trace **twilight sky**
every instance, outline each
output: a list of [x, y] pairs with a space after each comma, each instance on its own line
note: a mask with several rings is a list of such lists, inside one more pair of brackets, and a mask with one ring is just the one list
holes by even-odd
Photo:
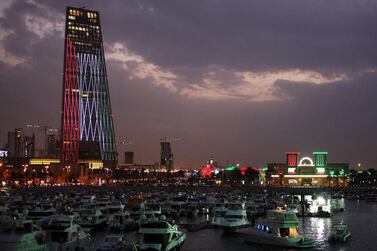
[[[152, 163], [159, 160], [159, 139], [165, 136], [182, 138], [173, 144], [176, 167], [198, 167], [212, 155], [221, 163], [232, 161], [260, 167], [271, 161], [284, 161], [286, 151], [298, 151], [306, 155], [317, 150], [328, 150], [330, 162], [362, 163], [365, 168], [376, 167], [377, 159], [377, 0], [284, 0], [180, 1], [174, 0], [152, 1], [103, 1], [1, 0], [0, 8], [0, 145], [5, 144], [7, 131], [30, 123], [60, 127], [60, 121], [64, 36], [64, 13], [67, 5], [100, 11], [116, 136], [118, 141], [126, 139], [134, 143], [126, 148], [135, 151], [136, 163]], [[124, 151], [124, 146], [118, 146], [119, 153]]]

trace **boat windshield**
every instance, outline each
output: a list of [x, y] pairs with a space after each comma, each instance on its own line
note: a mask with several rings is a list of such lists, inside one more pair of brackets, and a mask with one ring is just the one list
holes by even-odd
[[224, 216], [226, 212], [224, 211], [216, 211], [215, 214], [216, 217], [224, 217]]
[[296, 228], [282, 228], [278, 229], [280, 230], [280, 235], [283, 237], [295, 238], [299, 237], [299, 235]]
[[243, 219], [243, 215], [225, 215], [224, 218], [227, 219]]
[[144, 234], [144, 242], [150, 244], [160, 244], [164, 245], [168, 242], [169, 238], [169, 234]]
[[149, 222], [142, 224], [141, 227], [144, 228], [167, 228], [169, 227], [168, 223], [164, 222]]

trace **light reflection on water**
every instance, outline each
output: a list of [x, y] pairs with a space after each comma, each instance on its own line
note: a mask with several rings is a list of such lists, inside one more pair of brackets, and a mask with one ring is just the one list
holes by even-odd
[[[345, 201], [345, 212], [336, 213], [330, 218], [299, 218], [301, 223], [299, 229], [301, 233], [305, 233], [305, 236], [315, 239], [316, 243], [316, 247], [308, 250], [354, 251], [365, 250], [377, 250], [376, 239], [377, 241], [377, 203], [372, 203], [361, 201]], [[244, 251], [248, 250], [263, 251], [267, 250], [276, 251], [287, 251], [290, 249], [248, 243], [244, 243], [237, 235], [229, 236], [224, 236], [221, 230], [215, 229], [208, 229], [200, 231], [188, 233], [188, 239], [183, 246], [182, 251], [192, 251], [196, 250], [205, 251], [228, 251], [235, 250]], [[350, 243], [346, 244], [329, 244], [327, 240], [332, 228], [333, 224], [339, 224], [342, 220], [347, 226], [352, 235], [352, 239]]]

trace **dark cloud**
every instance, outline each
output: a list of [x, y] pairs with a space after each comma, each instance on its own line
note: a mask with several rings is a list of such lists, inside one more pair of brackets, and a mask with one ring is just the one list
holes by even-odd
[[[59, 127], [63, 60], [63, 31], [64, 13], [66, 5], [83, 6], [100, 11], [107, 56], [115, 42], [123, 44], [130, 54], [124, 54], [120, 60], [110, 59], [107, 64], [117, 139], [127, 138], [134, 143], [128, 148], [135, 150], [138, 162], [154, 162], [158, 160], [160, 138], [164, 136], [177, 136], [183, 140], [174, 144], [178, 166], [197, 166], [212, 154], [222, 162], [237, 161], [262, 165], [268, 161], [284, 160], [284, 151], [295, 150], [307, 153], [319, 149], [328, 150], [330, 161], [362, 162], [371, 167], [375, 162], [377, 116], [374, 112], [377, 74], [377, 27], [376, 2], [367, 0], [341, 1], [314, 0], [310, 1], [291, 0], [283, 1], [50, 1], [15, 1], [3, 11], [0, 21], [0, 98], [1, 110], [0, 141], [4, 142], [7, 130], [31, 123], [46, 124]], [[324, 84], [313, 84], [315, 77], [308, 77], [309, 81], [298, 81], [294, 73], [290, 79], [275, 79], [269, 86], [272, 95], [281, 101], [252, 101], [254, 96], [259, 94], [242, 89], [250, 83], [236, 76], [235, 72], [263, 72], [264, 74], [287, 71], [297, 69], [309, 74], [318, 72], [330, 80]], [[209, 90], [227, 93], [215, 99], [210, 99], [211, 93], [201, 98], [180, 95], [182, 89], [204, 88], [195, 94], [201, 94]], [[176, 92], [157, 84], [167, 73], [178, 77], [173, 82]], [[138, 69], [152, 69], [145, 78], [135, 73]], [[341, 79], [331, 80], [336, 74], [343, 74]], [[45, 26], [40, 25], [41, 20], [50, 24]], [[233, 91], [236, 98], [227, 98]], [[206, 86], [204, 78], [211, 82]], [[124, 64], [131, 66], [125, 70]]]

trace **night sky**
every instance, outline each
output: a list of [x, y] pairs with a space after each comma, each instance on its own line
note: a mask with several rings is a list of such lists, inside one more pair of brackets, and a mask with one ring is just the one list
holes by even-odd
[[[329, 151], [329, 162], [350, 162], [353, 168], [360, 161], [364, 168], [377, 167], [377, 1], [365, 0], [325, 0], [193, 1], [36, 1], [1, 0], [0, 8], [0, 146], [6, 142], [7, 131], [32, 123], [60, 127], [65, 6], [86, 7], [100, 12], [117, 142], [125, 139], [133, 143], [125, 148], [135, 151], [136, 163], [155, 163], [159, 157], [159, 139], [165, 136], [182, 138], [173, 144], [176, 167], [200, 167], [211, 155], [223, 165], [227, 161], [261, 167], [270, 161], [285, 161], [285, 151], [298, 151], [306, 155], [317, 150]], [[124, 151], [124, 146], [118, 145], [119, 152]]]

